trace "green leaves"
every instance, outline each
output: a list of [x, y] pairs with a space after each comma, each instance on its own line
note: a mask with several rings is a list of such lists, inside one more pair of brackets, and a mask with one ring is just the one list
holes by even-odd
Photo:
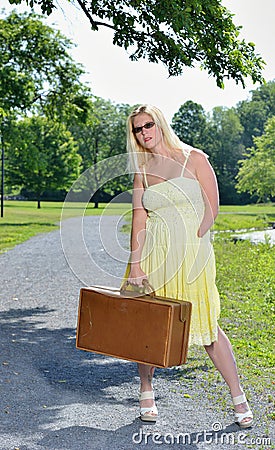
[[[201, 106], [189, 100], [180, 107], [177, 113], [173, 116], [172, 125], [178, 136], [184, 141], [205, 151], [209, 156], [217, 176], [218, 180], [221, 204], [233, 204], [259, 200], [267, 200], [275, 195], [275, 157], [274, 153], [275, 141], [274, 121], [275, 117], [275, 81], [264, 84], [252, 92], [248, 100], [240, 102], [236, 108], [214, 107], [211, 114], [206, 114]], [[250, 200], [249, 195], [255, 197]]]
[[[55, 8], [54, 3], [52, 0], [25, 0], [27, 5], [28, 5], [32, 8], [35, 4], [37, 4], [41, 6], [42, 13], [47, 13], [45, 14], [50, 15], [54, 8]], [[22, 0], [9, 0], [9, 3], [12, 4], [17, 4], [17, 5], [22, 3]]]
[[[61, 96], [69, 102], [73, 97], [84, 91], [84, 86], [78, 81], [84, 70], [73, 61], [68, 52], [72, 44], [57, 31], [45, 25], [37, 15], [31, 14], [19, 15], [13, 11], [6, 19], [0, 19], [0, 106], [8, 113], [16, 114], [28, 111], [33, 112], [47, 104], [48, 112], [60, 103]], [[58, 114], [62, 113], [59, 107]]]
[[[231, 78], [244, 86], [246, 77], [250, 77], [253, 82], [263, 82], [262, 70], [264, 66], [264, 60], [255, 53], [254, 44], [239, 40], [240, 27], [234, 25], [231, 13], [221, 4], [221, 0], [163, 0], [150, 2], [146, 0], [119, 0], [112, 2], [105, 0], [76, 0], [91, 24], [92, 30], [97, 30], [101, 26], [107, 26], [114, 30], [113, 44], [132, 50], [129, 54], [130, 59], [135, 60], [145, 58], [152, 62], [161, 62], [166, 66], [170, 77], [182, 74], [186, 65], [190, 67], [199, 64], [211, 75], [215, 78], [218, 86], [223, 88], [225, 79]], [[50, 14], [54, 8], [52, 0], [24, 0], [29, 4], [40, 4], [43, 13]], [[10, 0], [10, 2], [23, 3], [23, 0]]]
[[81, 158], [77, 153], [77, 146], [65, 125], [72, 121], [85, 121], [89, 91], [87, 87], [78, 80], [83, 73], [83, 69], [73, 61], [68, 52], [71, 42], [57, 31], [45, 25], [39, 16], [32, 14], [19, 15], [13, 11], [6, 19], [0, 19], [0, 110], [6, 118], [3, 129], [5, 145], [7, 149], [7, 157], [5, 170], [7, 185], [11, 188], [24, 188], [35, 193], [38, 200], [45, 190], [60, 190], [69, 188], [79, 173]]
[[213, 109], [212, 114], [206, 114], [201, 105], [188, 100], [182, 105], [177, 113], [173, 116], [172, 123], [173, 128], [181, 140], [195, 147], [201, 148], [210, 156], [210, 160], [215, 170], [218, 179], [221, 202], [226, 204], [235, 202], [238, 198], [234, 187], [236, 183], [235, 179], [238, 169], [237, 161], [243, 156], [243, 148], [241, 141], [243, 128], [240, 123], [236, 110], [233, 108], [227, 108], [217, 107]]
[[[124, 154], [126, 150], [126, 129], [125, 125], [127, 117], [132, 109], [129, 105], [116, 105], [109, 101], [98, 98], [94, 98], [87, 112], [87, 119], [85, 123], [71, 125], [70, 129], [79, 146], [79, 153], [82, 158], [82, 172], [88, 169], [92, 170], [92, 176], [87, 175], [85, 179], [86, 186], [82, 186], [82, 188], [90, 189], [92, 188], [94, 192], [103, 190], [111, 195], [127, 190], [133, 184], [127, 174], [118, 178], [114, 178], [110, 176], [109, 182], [103, 186], [102, 179], [106, 179], [106, 171], [111, 171], [112, 164], [114, 164], [114, 174], [116, 170], [115, 166], [116, 162], [108, 158], [117, 155]], [[98, 164], [99, 162], [105, 160], [107, 164]]]
[[27, 118], [17, 122], [10, 128], [9, 143], [7, 154], [7, 177], [10, 185], [24, 188], [35, 193], [38, 201], [45, 190], [54, 190], [69, 189], [71, 185], [79, 175], [81, 158], [77, 153], [77, 144], [73, 139], [71, 133], [66, 129], [65, 125], [56, 123], [45, 118], [32, 116], [32, 118]]
[[251, 92], [251, 98], [245, 101], [240, 102], [238, 106], [238, 112], [242, 124], [244, 128], [244, 132], [242, 140], [245, 147], [250, 149], [253, 145], [253, 138], [263, 134], [265, 124], [268, 118], [275, 116], [275, 82], [273, 81], [260, 86], [258, 89]]
[[250, 153], [246, 155], [247, 159], [240, 160], [240, 169], [237, 178], [238, 181], [237, 188], [239, 192], [248, 192], [251, 194], [256, 194], [259, 198], [259, 200], [265, 200], [265, 199], [275, 195], [275, 116], [274, 116], [267, 120], [264, 133], [262, 136], [254, 138], [254, 148], [250, 149]]
[[172, 122], [172, 126], [174, 130], [180, 139], [184, 142], [195, 147], [204, 148], [204, 133], [206, 126], [206, 113], [201, 105], [189, 100], [182, 105], [179, 109], [177, 113], [173, 117]]

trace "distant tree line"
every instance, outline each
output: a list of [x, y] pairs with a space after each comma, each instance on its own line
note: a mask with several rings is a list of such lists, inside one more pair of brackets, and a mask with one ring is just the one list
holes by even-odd
[[235, 204], [259, 201], [274, 200], [275, 192], [275, 80], [262, 85], [257, 89], [252, 91], [249, 99], [240, 102], [234, 108], [215, 107], [210, 114], [206, 113], [201, 105], [191, 101], [185, 102], [173, 117], [172, 126], [181, 139], [191, 145], [202, 149], [207, 153], [216, 172], [219, 184], [221, 203], [226, 204]]
[[[40, 16], [33, 14], [19, 14], [13, 12], [8, 16], [0, 19], [0, 115], [1, 135], [5, 151], [5, 181], [7, 194], [20, 193], [27, 197], [36, 199], [39, 207], [42, 199], [62, 200], [81, 173], [107, 158], [124, 153], [126, 148], [125, 121], [134, 105], [118, 104], [93, 96], [89, 87], [80, 80], [85, 71], [82, 66], [74, 62], [69, 53], [72, 43], [59, 32], [44, 24]], [[249, 99], [240, 103], [234, 108], [215, 107], [211, 114], [206, 114], [202, 106], [191, 101], [184, 103], [172, 119], [172, 126], [183, 141], [202, 149], [208, 154], [217, 173], [222, 203], [246, 203], [251, 201], [272, 199], [274, 195], [275, 125], [275, 82], [270, 82], [253, 91]], [[95, 194], [92, 200], [96, 203], [131, 188], [131, 179], [126, 175], [112, 179], [102, 187], [101, 174], [99, 170], [87, 183], [93, 183], [92, 189]], [[83, 189], [92, 187], [87, 185]]]

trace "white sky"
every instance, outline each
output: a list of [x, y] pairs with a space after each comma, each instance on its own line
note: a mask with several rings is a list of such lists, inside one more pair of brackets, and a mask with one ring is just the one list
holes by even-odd
[[[182, 104], [189, 99], [201, 104], [208, 112], [215, 106], [235, 106], [238, 101], [248, 98], [250, 91], [258, 86], [247, 80], [247, 88], [245, 89], [231, 81], [227, 81], [223, 90], [217, 87], [215, 80], [206, 73], [198, 69], [185, 69], [182, 76], [169, 78], [166, 68], [161, 64], [148, 63], [145, 59], [131, 63], [125, 50], [112, 44], [112, 30], [103, 27], [97, 32], [91, 32], [88, 20], [81, 11], [69, 4], [67, 0], [59, 0], [60, 9], [47, 19], [48, 24], [59, 29], [78, 46], [72, 50], [73, 58], [84, 65], [86, 72], [85, 81], [89, 82], [93, 94], [118, 103], [128, 103], [132, 105], [138, 103], [151, 103], [163, 110], [169, 121]], [[263, 74], [267, 81], [275, 78], [274, 37], [275, 11], [275, 0], [223, 0], [222, 4], [235, 14], [234, 24], [243, 26], [241, 37], [256, 44], [256, 51], [263, 57], [267, 64]], [[15, 9], [14, 5], [9, 5], [8, 0], [1, 0], [1, 5], [8, 11]], [[30, 11], [28, 7], [15, 7], [19, 12]]]

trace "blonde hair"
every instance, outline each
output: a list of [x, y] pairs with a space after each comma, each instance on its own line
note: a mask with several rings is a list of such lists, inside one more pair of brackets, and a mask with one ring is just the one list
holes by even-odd
[[127, 122], [127, 149], [129, 160], [129, 171], [133, 173], [140, 172], [140, 168], [147, 163], [151, 156], [151, 152], [146, 149], [138, 142], [134, 133], [133, 132], [133, 120], [138, 114], [145, 113], [151, 116], [155, 124], [161, 129], [164, 143], [170, 151], [172, 158], [175, 151], [181, 150], [186, 157], [190, 150], [190, 146], [184, 143], [180, 140], [166, 120], [162, 112], [155, 106], [144, 104], [135, 108], [129, 116]]

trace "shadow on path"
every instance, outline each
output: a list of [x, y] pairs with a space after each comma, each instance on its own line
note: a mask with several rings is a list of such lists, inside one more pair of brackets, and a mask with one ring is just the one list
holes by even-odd
[[[127, 368], [119, 361], [75, 349], [75, 330], [70, 328], [58, 329], [43, 328], [43, 316], [53, 311], [42, 307], [30, 309], [14, 309], [0, 313], [1, 356], [0, 375], [1, 397], [0, 426], [3, 433], [31, 435], [55, 426], [55, 422], [62, 408], [74, 404], [83, 405], [92, 403], [106, 408], [107, 403], [118, 405], [118, 400], [113, 398], [104, 391], [108, 387], [131, 381], [136, 374], [135, 364], [127, 363]], [[133, 399], [127, 398], [120, 401], [127, 408]]]
[[[135, 417], [138, 412], [137, 393], [137, 373], [135, 364], [82, 351], [75, 349], [75, 330], [71, 328], [51, 329], [44, 327], [43, 317], [54, 310], [42, 307], [30, 309], [13, 309], [0, 313], [1, 341], [1, 416], [1, 426], [3, 435], [16, 436], [20, 450], [36, 448], [63, 450], [104, 449], [159, 448], [160, 442], [162, 448], [182, 448], [182, 440], [178, 442], [176, 436], [168, 436], [159, 427], [145, 426]], [[196, 444], [202, 442], [206, 439], [204, 432], [187, 435], [184, 448], [190, 450], [198, 448]], [[31, 435], [37, 443], [35, 447], [25, 444]], [[234, 426], [222, 432], [237, 431]], [[118, 393], [124, 384], [122, 396]], [[128, 424], [121, 426], [126, 419]], [[173, 376], [172, 369], [168, 376]]]

